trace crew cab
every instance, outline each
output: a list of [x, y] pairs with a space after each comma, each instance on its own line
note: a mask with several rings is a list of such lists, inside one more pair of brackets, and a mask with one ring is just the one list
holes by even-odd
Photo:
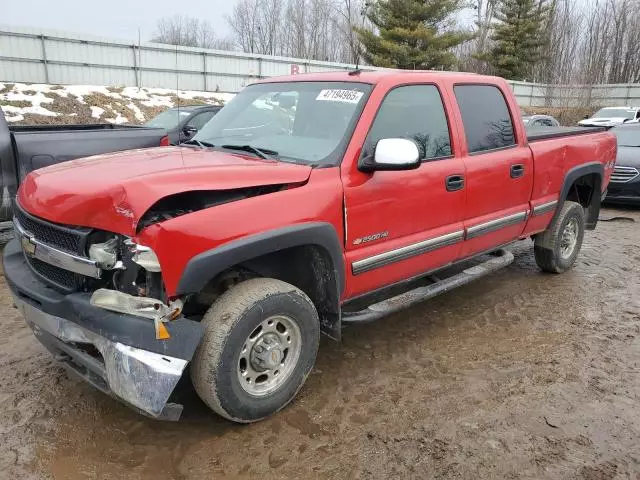
[[20, 236], [4, 250], [4, 271], [16, 304], [40, 341], [71, 371], [148, 416], [177, 420], [183, 408], [171, 394], [188, 367], [194, 389], [209, 407], [227, 419], [243, 423], [261, 420], [286, 406], [299, 391], [315, 362], [321, 332], [339, 341], [343, 324], [367, 323], [500, 269], [514, 260], [506, 245], [532, 237], [535, 259], [543, 272], [562, 273], [575, 263], [586, 229], [594, 229], [616, 156], [615, 136], [595, 128], [549, 128], [527, 134], [509, 85], [501, 78], [447, 72], [357, 71], [302, 75], [268, 79], [246, 87], [185, 145], [120, 153], [77, 160], [31, 172], [18, 191], [14, 221]]

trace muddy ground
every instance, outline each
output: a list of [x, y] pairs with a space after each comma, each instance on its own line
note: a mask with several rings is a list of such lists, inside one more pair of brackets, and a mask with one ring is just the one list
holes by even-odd
[[597, 232], [589, 232], [574, 271], [558, 276], [540, 274], [535, 265], [530, 241], [517, 245], [515, 264], [493, 276], [371, 325], [346, 330], [342, 345], [323, 340], [316, 369], [293, 404], [274, 418], [249, 426], [234, 425], [208, 412], [195, 396], [186, 390], [186, 411], [180, 424], [148, 420], [67, 375], [40, 346], [13, 307], [4, 281], [0, 286], [0, 478], [111, 479], [290, 478], [546, 478], [621, 479], [640, 477], [640, 210], [604, 211], [604, 217], [620, 214], [637, 220], [600, 223]]

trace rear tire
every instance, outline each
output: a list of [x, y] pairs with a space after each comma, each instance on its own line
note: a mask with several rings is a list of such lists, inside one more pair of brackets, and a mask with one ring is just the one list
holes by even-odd
[[202, 321], [205, 327], [205, 334], [196, 352], [191, 367], [191, 377], [195, 390], [203, 401], [218, 414], [230, 420], [241, 423], [254, 422], [265, 418], [285, 407], [295, 396], [304, 383], [315, 362], [320, 334], [318, 314], [312, 302], [306, 294], [294, 286], [276, 279], [256, 278], [238, 284], [223, 294], [208, 310]]
[[579, 253], [583, 241], [585, 228], [585, 215], [583, 207], [576, 202], [566, 201], [557, 216], [545, 231], [537, 235], [535, 239], [534, 250], [536, 263], [542, 271], [552, 273], [562, 273], [572, 267]]

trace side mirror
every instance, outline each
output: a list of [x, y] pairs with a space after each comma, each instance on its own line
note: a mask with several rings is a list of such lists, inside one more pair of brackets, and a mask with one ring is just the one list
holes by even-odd
[[184, 127], [183, 132], [186, 136], [191, 136], [195, 135], [198, 131], [198, 129], [193, 126], [188, 125]]
[[584, 116], [583, 119], [585, 119], [585, 120], [590, 118], [590, 114], [589, 116], [588, 114]]
[[378, 141], [375, 147], [373, 157], [369, 156], [362, 159], [359, 165], [359, 169], [366, 172], [377, 171], [387, 171], [410, 170], [418, 168], [421, 164], [419, 151], [417, 146], [413, 141], [403, 138], [386, 138]]

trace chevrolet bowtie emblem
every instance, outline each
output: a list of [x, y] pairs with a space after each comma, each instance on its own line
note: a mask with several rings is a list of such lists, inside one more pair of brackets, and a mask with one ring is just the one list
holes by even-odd
[[36, 247], [35, 243], [32, 242], [30, 238], [22, 236], [21, 240], [22, 248], [25, 254], [31, 257], [35, 255]]

